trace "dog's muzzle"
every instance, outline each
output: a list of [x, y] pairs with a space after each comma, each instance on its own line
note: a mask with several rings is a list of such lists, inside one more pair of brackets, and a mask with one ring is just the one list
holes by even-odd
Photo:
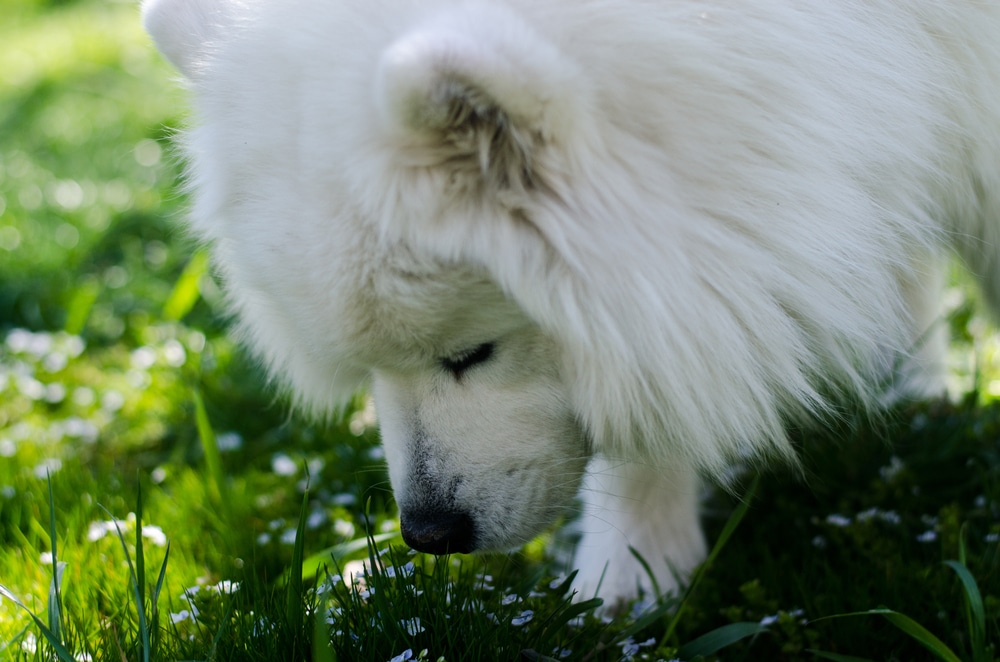
[[413, 511], [403, 511], [400, 516], [401, 531], [404, 542], [415, 550], [438, 555], [453, 553], [471, 553], [476, 547], [476, 538], [475, 523], [469, 515], [463, 512], [444, 510], [415, 510]]

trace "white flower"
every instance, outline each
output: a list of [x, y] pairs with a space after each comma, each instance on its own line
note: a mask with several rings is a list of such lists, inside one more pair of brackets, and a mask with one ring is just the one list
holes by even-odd
[[114, 521], [98, 521], [89, 523], [87, 537], [90, 542], [95, 542], [106, 536], [109, 533], [115, 532], [116, 530]]
[[357, 504], [357, 499], [356, 495], [349, 493], [341, 493], [332, 497], [330, 501], [332, 505], [343, 506], [351, 506]]
[[326, 512], [320, 509], [316, 509], [311, 511], [307, 519], [306, 526], [311, 530], [315, 530], [325, 523], [327, 516]]
[[213, 590], [221, 594], [231, 595], [239, 590], [241, 585], [239, 582], [234, 582], [230, 580], [222, 580], [216, 584], [208, 587], [211, 590]]
[[142, 529], [142, 536], [149, 539], [154, 544], [161, 547], [167, 545], [167, 538], [161, 527], [153, 525], [144, 525]]
[[177, 613], [171, 613], [170, 616], [171, 622], [175, 625], [184, 621], [189, 620], [194, 623], [196, 622], [197, 610], [192, 607], [192, 611], [187, 610], [183, 610]]
[[916, 537], [916, 541], [923, 543], [929, 543], [934, 541], [937, 539], [937, 535], [936, 531], [932, 530], [928, 530]]
[[33, 471], [35, 476], [40, 479], [45, 479], [49, 476], [61, 470], [63, 464], [61, 459], [57, 458], [49, 458], [38, 464]]
[[635, 643], [633, 637], [629, 637], [619, 644], [622, 648], [622, 653], [625, 659], [630, 659], [639, 652], [639, 644]]
[[885, 482], [889, 482], [899, 474], [905, 467], [905, 466], [900, 458], [896, 456], [892, 456], [888, 465], [879, 469], [879, 472], [882, 478]]
[[425, 631], [425, 628], [421, 625], [421, 621], [419, 617], [415, 617], [411, 619], [401, 619], [400, 624], [409, 635], [414, 636]]
[[406, 564], [398, 568], [391, 565], [384, 567], [385, 577], [392, 578], [401, 577], [406, 578], [412, 576], [415, 568], [414, 564], [411, 561]]
[[338, 518], [333, 524], [333, 528], [336, 533], [341, 536], [348, 539], [353, 538], [355, 532], [355, 528], [354, 524], [346, 520]]
[[848, 527], [851, 523], [851, 519], [843, 515], [837, 514], [832, 514], [827, 516], [826, 521], [828, 524], [839, 527]]
[[406, 649], [401, 653], [391, 658], [388, 662], [405, 662], [413, 658], [413, 653], [412, 649]]
[[238, 450], [243, 447], [244, 441], [241, 435], [238, 432], [228, 431], [217, 435], [216, 444], [220, 452], [226, 452]]
[[519, 616], [512, 619], [511, 624], [515, 626], [520, 626], [524, 625], [532, 620], [534, 615], [532, 610], [523, 610]]
[[277, 453], [272, 459], [272, 470], [276, 475], [289, 477], [297, 475], [298, 468], [295, 462], [287, 455], [283, 453]]
[[297, 535], [297, 529], [293, 528], [289, 528], [282, 533], [280, 539], [283, 544], [290, 545], [294, 545]]

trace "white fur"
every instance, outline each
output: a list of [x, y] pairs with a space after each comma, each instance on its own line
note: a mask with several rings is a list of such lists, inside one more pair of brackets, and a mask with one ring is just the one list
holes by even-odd
[[[944, 332], [937, 322], [941, 262], [954, 248], [984, 284], [988, 300], [1000, 303], [1000, 2], [945, 0], [846, 0], [842, 2], [651, 0], [150, 0], [143, 5], [147, 28], [191, 86], [196, 122], [185, 138], [195, 202], [191, 223], [213, 248], [247, 340], [307, 409], [333, 413], [371, 375], [393, 482], [402, 512], [445, 506], [472, 516], [478, 548], [510, 548], [533, 536], [571, 500], [591, 454], [604, 457], [584, 491], [592, 513], [577, 558], [582, 586], [593, 588], [609, 563], [600, 594], [616, 600], [649, 585], [626, 550], [629, 542], [650, 561], [661, 586], [670, 589], [703, 558], [705, 546], [697, 520], [697, 471], [719, 476], [733, 458], [792, 457], [784, 429], [790, 420], [823, 420], [844, 404], [870, 409], [893, 397], [938, 391]], [[493, 357], [455, 377], [441, 365], [488, 341], [496, 344]]]

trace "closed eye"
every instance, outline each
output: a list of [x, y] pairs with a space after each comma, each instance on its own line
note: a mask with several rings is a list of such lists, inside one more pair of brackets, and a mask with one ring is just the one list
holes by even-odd
[[452, 374], [455, 379], [459, 380], [467, 369], [487, 361], [492, 357], [494, 350], [494, 342], [490, 342], [481, 344], [474, 348], [453, 358], [441, 358], [440, 362], [443, 368]]

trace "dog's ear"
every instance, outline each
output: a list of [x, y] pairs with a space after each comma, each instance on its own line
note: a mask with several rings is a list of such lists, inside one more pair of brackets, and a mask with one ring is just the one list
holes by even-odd
[[395, 143], [408, 148], [417, 165], [469, 166], [487, 180], [503, 188], [530, 184], [533, 153], [545, 142], [556, 141], [572, 132], [574, 121], [580, 114], [574, 103], [582, 103], [576, 68], [555, 47], [509, 10], [478, 3], [443, 14], [404, 34], [382, 52], [376, 78], [376, 103], [382, 126]]
[[233, 25], [232, 0], [144, 0], [142, 4], [142, 17], [144, 26], [159, 50], [170, 63], [188, 78], [195, 76], [199, 65], [210, 45]]

